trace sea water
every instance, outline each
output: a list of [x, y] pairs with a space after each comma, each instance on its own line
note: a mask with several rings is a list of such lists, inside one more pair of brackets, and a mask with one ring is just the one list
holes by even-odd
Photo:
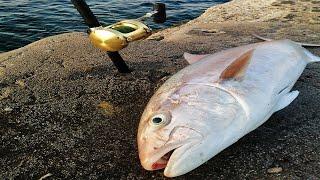
[[[0, 0], [0, 53], [18, 48], [45, 37], [66, 32], [80, 31], [85, 32], [87, 28], [78, 12], [76, 10], [70, 0]], [[217, 4], [226, 2], [229, 0], [171, 0], [163, 1], [141, 0], [130, 1], [120, 0], [86, 0], [87, 3], [100, 22], [104, 24], [109, 24], [114, 23], [120, 20], [137, 18], [144, 15], [146, 13], [152, 11], [153, 3], [158, 2], [165, 3], [167, 8], [167, 21], [163, 24], [159, 25], [150, 21], [149, 24], [153, 29], [159, 29], [182, 23], [198, 16], [206, 9]]]

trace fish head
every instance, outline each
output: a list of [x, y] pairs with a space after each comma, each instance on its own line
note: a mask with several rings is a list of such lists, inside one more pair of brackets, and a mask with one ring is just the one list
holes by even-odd
[[164, 175], [168, 177], [178, 176], [186, 173], [196, 168], [211, 158], [215, 152], [211, 151], [218, 151], [221, 146], [221, 131], [229, 126], [236, 115], [239, 105], [235, 99], [230, 94], [215, 87], [205, 85], [201, 85], [183, 84], [185, 85], [165, 86], [159, 89], [151, 99], [148, 104], [141, 118], [139, 126], [137, 139], [138, 143], [139, 156], [142, 166], [147, 170], [156, 170], [165, 168]]

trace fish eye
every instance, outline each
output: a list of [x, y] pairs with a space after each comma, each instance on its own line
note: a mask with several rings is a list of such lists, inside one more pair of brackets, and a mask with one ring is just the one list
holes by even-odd
[[152, 120], [152, 121], [154, 124], [158, 124], [162, 122], [162, 118], [158, 117], [154, 117]]
[[156, 126], [166, 124], [168, 121], [168, 119], [166, 115], [162, 114], [159, 114], [155, 115], [152, 117], [150, 123], [151, 121], [151, 124]]

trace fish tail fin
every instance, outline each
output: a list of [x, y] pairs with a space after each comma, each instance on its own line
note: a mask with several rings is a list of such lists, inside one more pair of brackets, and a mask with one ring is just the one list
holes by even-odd
[[320, 62], [320, 57], [317, 56], [313, 54], [309, 51], [305, 49], [304, 52], [307, 57], [308, 57], [307, 60], [308, 63], [319, 62]]

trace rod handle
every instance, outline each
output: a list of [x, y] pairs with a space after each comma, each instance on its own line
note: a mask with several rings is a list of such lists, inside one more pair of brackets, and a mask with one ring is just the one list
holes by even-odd
[[119, 73], [129, 73], [131, 72], [124, 60], [122, 59], [121, 55], [117, 52], [107, 52], [108, 55], [111, 60], [118, 70]]

